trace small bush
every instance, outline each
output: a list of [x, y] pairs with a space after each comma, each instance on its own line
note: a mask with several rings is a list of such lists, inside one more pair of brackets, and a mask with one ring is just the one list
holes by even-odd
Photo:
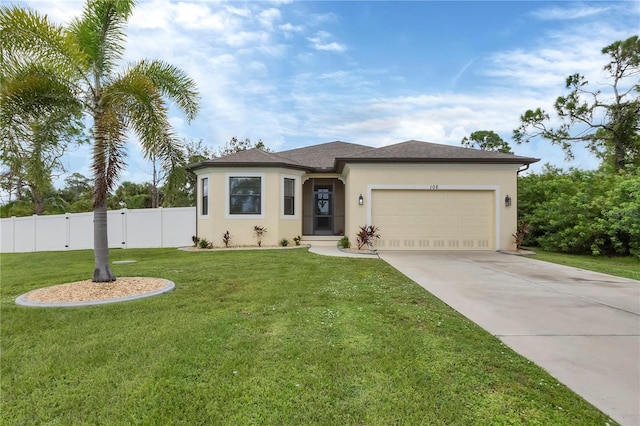
[[200, 248], [205, 249], [209, 249], [213, 247], [213, 244], [209, 242], [206, 239], [202, 238], [204, 239], [200, 239], [198, 244]]
[[255, 226], [254, 227], [254, 232], [256, 236], [257, 240], [258, 246], [261, 247], [262, 239], [263, 236], [267, 231], [266, 227], [265, 227], [257, 225]]
[[340, 240], [338, 244], [341, 247], [346, 249], [350, 248], [351, 245], [349, 240], [347, 236], [343, 236]]
[[528, 232], [528, 223], [524, 221], [520, 221], [517, 231], [513, 234], [511, 235], [514, 237], [514, 241], [516, 245], [516, 249], [519, 250]]
[[280, 239], [280, 246], [285, 247], [289, 245], [289, 241], [285, 238], [284, 237], [281, 241]]
[[294, 241], [296, 246], [300, 246], [301, 240], [301, 236], [297, 236], [293, 238], [293, 242]]
[[359, 231], [357, 235], [357, 240], [358, 250], [362, 249], [366, 245], [369, 250], [373, 250], [373, 243], [375, 239], [379, 239], [381, 237], [378, 233], [379, 227], [372, 225], [366, 225], [364, 226], [360, 226]]

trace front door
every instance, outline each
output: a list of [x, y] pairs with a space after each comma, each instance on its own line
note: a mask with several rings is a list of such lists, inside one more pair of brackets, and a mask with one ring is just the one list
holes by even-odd
[[315, 186], [314, 189], [314, 234], [322, 233], [333, 234], [333, 186]]

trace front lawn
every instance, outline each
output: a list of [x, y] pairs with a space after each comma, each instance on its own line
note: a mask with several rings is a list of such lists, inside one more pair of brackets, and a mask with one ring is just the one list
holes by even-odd
[[3, 424], [188, 424], [217, 425], [445, 425], [520, 424], [537, 425], [615, 424], [611, 420], [535, 365], [520, 356], [380, 260], [320, 257], [303, 249], [214, 252], [185, 252], [172, 249], [112, 250], [111, 260], [136, 259], [138, 263], [113, 266], [116, 275], [162, 277], [175, 281], [176, 291], [162, 296], [123, 303], [80, 308], [29, 308], [14, 305], [16, 296], [39, 287], [90, 278], [94, 259], [91, 251], [2, 255], [0, 410]]
[[576, 255], [544, 251], [534, 248], [536, 255], [531, 258], [587, 270], [604, 273], [616, 276], [638, 280], [640, 280], [640, 260], [636, 257], [616, 257], [598, 256]]

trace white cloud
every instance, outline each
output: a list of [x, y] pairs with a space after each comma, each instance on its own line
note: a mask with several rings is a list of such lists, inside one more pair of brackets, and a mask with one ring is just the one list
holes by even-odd
[[287, 33], [298, 33], [303, 31], [304, 30], [304, 26], [300, 25], [294, 25], [290, 23], [281, 24], [278, 28], [284, 32]]
[[451, 80], [450, 86], [456, 86], [461, 77], [473, 64], [476, 60], [478, 58], [473, 58], [457, 73], [454, 76]]
[[250, 9], [246, 7], [242, 8], [238, 8], [231, 6], [227, 5], [226, 7], [225, 5], [225, 10], [231, 14], [234, 15], [240, 16], [244, 18], [248, 18], [252, 16], [252, 13]]
[[268, 29], [272, 29], [275, 22], [281, 20], [281, 12], [277, 9], [271, 8], [262, 11], [259, 13], [258, 18], [259, 21], [262, 26]]
[[333, 37], [331, 34], [325, 31], [319, 31], [312, 37], [308, 37], [308, 40], [312, 43], [312, 47], [317, 50], [323, 51], [327, 51], [342, 52], [346, 50], [346, 46], [334, 41], [330, 41]]
[[579, 3], [575, 4], [571, 4], [566, 7], [561, 7], [555, 6], [546, 8], [542, 8], [532, 12], [532, 16], [541, 20], [571, 20], [594, 16], [604, 13], [610, 9], [610, 7], [597, 7], [589, 6]]
[[[47, 15], [53, 22], [68, 23], [74, 18], [80, 15], [83, 9], [84, 3], [75, 1], [69, 1], [53, 2], [49, 0], [40, 0], [38, 1], [29, 1], [27, 6], [32, 9]], [[21, 1], [18, 5], [22, 6]]]
[[612, 27], [602, 22], [595, 29], [593, 25], [578, 25], [563, 31], [557, 30], [550, 32], [536, 40], [532, 40], [530, 47], [497, 52], [487, 58], [490, 64], [484, 72], [488, 76], [501, 79], [506, 84], [522, 88], [528, 88], [552, 92], [557, 96], [563, 93], [566, 77], [575, 73], [579, 73], [585, 76], [590, 83], [599, 84], [605, 83], [605, 74], [602, 70], [608, 58], [601, 54], [601, 49], [616, 40], [628, 37], [624, 30]]
[[173, 9], [171, 3], [167, 0], [153, 0], [155, 1], [144, 2], [139, 5], [134, 11], [129, 21], [129, 28], [152, 29], [167, 30], [172, 19]]

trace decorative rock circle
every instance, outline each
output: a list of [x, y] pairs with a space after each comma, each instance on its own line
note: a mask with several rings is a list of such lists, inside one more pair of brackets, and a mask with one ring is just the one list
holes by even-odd
[[[168, 280], [163, 280], [167, 283], [164, 287], [150, 291], [133, 294], [121, 297], [107, 297], [103, 298], [79, 301], [70, 301], [66, 302], [62, 301], [41, 301], [29, 299], [29, 295], [43, 289], [37, 289], [19, 296], [15, 302], [17, 305], [31, 307], [77, 307], [97, 305], [114, 303], [140, 299], [155, 296], [175, 290], [175, 283]], [[96, 285], [100, 285], [98, 282]]]

